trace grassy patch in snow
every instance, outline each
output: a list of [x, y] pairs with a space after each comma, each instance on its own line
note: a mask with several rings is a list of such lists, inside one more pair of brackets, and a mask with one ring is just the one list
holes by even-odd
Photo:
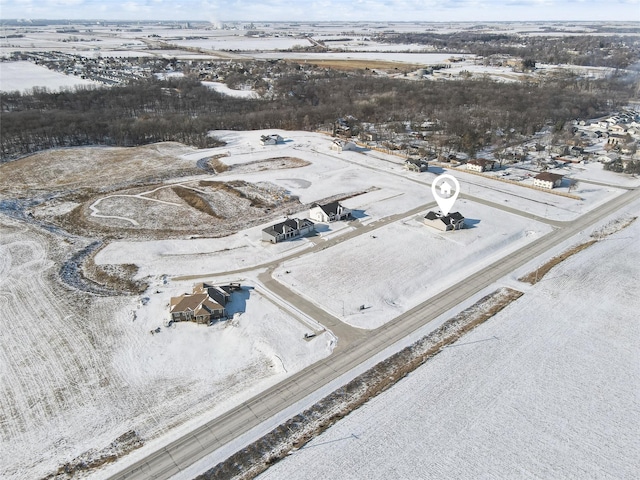
[[143, 446], [144, 442], [135, 431], [128, 431], [116, 439], [107, 447], [99, 451], [91, 450], [70, 461], [59, 467], [56, 473], [45, 476], [42, 480], [56, 480], [69, 479], [82, 473], [86, 473], [97, 468], [115, 461], [119, 458], [134, 450]]
[[218, 214], [213, 210], [211, 206], [200, 194], [193, 190], [179, 185], [177, 185], [172, 187], [172, 189], [185, 203], [199, 211], [216, 218], [220, 218]]
[[198, 477], [197, 480], [227, 479], [246, 479], [253, 478], [293, 451], [300, 448], [339, 420], [371, 399], [391, 387], [397, 382], [461, 337], [496, 314], [521, 296], [522, 292], [507, 288], [501, 288], [484, 297], [474, 304], [446, 322], [437, 329], [413, 344], [379, 363], [344, 386], [321, 400], [312, 407], [290, 419], [257, 441], [246, 447]]
[[537, 283], [553, 268], [568, 258], [584, 250], [598, 241], [603, 239], [612, 234], [627, 227], [637, 219], [637, 217], [623, 219], [617, 219], [590, 235], [593, 239], [573, 247], [559, 255], [554, 257], [540, 267], [518, 279], [519, 281], [528, 283], [532, 285]]
[[553, 258], [535, 270], [518, 279], [519, 281], [528, 283], [532, 285], [538, 282], [552, 269], [557, 265], [573, 255], [576, 254], [597, 242], [597, 240], [590, 240], [590, 241], [580, 244], [572, 248]]

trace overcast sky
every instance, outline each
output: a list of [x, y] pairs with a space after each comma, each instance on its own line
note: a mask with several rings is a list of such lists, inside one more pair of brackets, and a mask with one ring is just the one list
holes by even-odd
[[383, 0], [265, 0], [259, 1], [237, 0], [5, 0], [0, 0], [0, 19], [25, 18], [42, 19], [168, 20], [206, 20], [214, 22], [237, 20], [268, 21], [495, 21], [520, 20], [599, 20], [640, 21], [640, 0]]

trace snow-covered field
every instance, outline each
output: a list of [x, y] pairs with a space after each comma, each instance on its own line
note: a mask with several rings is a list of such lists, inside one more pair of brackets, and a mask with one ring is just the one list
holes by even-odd
[[[260, 292], [259, 285], [245, 284], [247, 289], [235, 295], [231, 310], [242, 312], [237, 318], [208, 327], [185, 323], [166, 328], [168, 296], [153, 293], [167, 288], [161, 278], [150, 289], [147, 297], [95, 297], [68, 290], [56, 280], [60, 259], [60, 249], [68, 250], [64, 241], [54, 248], [51, 243], [59, 241], [17, 222], [3, 219], [0, 225], [0, 303], [3, 313], [0, 347], [0, 477], [7, 479], [40, 478], [64, 463], [89, 450], [103, 448], [125, 432], [135, 429], [143, 439], [151, 440], [190, 420], [215, 416], [288, 375], [330, 354], [335, 339], [328, 333], [320, 334], [311, 341], [303, 340], [304, 334], [314, 330], [314, 324], [303, 317], [293, 316]], [[191, 290], [192, 282], [171, 285], [170, 296]], [[159, 326], [160, 333], [151, 334]]]
[[228, 87], [223, 83], [217, 82], [211, 82], [203, 81], [202, 84], [224, 95], [242, 98], [258, 98], [258, 94], [254, 91], [250, 90], [240, 90], [232, 89]]
[[50, 70], [45, 67], [37, 65], [27, 61], [19, 61], [17, 62], [0, 62], [0, 91], [19, 91], [23, 93], [30, 91], [35, 87], [42, 87], [46, 86], [47, 89], [54, 91], [66, 89], [71, 89], [76, 86], [95, 86], [99, 85], [95, 82], [78, 77], [64, 74]]
[[[549, 226], [514, 213], [519, 210], [551, 219], [573, 219], [622, 190], [577, 201], [451, 170], [459, 178], [464, 196], [454, 207], [469, 219], [469, 229], [445, 234], [431, 230], [415, 218], [433, 205], [430, 183], [440, 171], [417, 174], [402, 170], [403, 158], [365, 150], [338, 153], [330, 149], [331, 138], [321, 134], [272, 130], [244, 132], [213, 132], [228, 143], [223, 147], [198, 151], [172, 144], [135, 148], [129, 163], [122, 149], [77, 149], [53, 151], [50, 163], [41, 158], [41, 175], [58, 167], [54, 157], [69, 154], [59, 189], [86, 184], [86, 155], [92, 154], [94, 167], [111, 159], [117, 181], [143, 166], [158, 168], [171, 165], [182, 182], [197, 179], [275, 184], [307, 204], [329, 197], [346, 196], [344, 204], [355, 211], [355, 222], [318, 226], [318, 236], [273, 245], [261, 241], [261, 229], [279, 219], [265, 218], [265, 223], [224, 238], [153, 241], [112, 241], [94, 260], [99, 264], [137, 263], [140, 277], [151, 285], [141, 297], [94, 297], [62, 287], [57, 278], [60, 262], [78, 248], [29, 226], [2, 217], [0, 244], [0, 303], [5, 313], [0, 346], [0, 475], [4, 478], [41, 477], [87, 450], [103, 448], [126, 431], [133, 430], [150, 443], [173, 437], [176, 429], [217, 415], [281, 379], [330, 354], [337, 339], [299, 311], [291, 309], [265, 289], [257, 277], [267, 265], [295, 253], [300, 255], [275, 271], [276, 278], [350, 324], [373, 329], [476, 270], [550, 231]], [[169, 297], [190, 291], [195, 281], [173, 279], [181, 275], [198, 275], [214, 283], [241, 281], [247, 288], [235, 299], [231, 309], [243, 313], [234, 320], [207, 327], [184, 323], [165, 328]], [[220, 160], [234, 167], [216, 176], [194, 170], [198, 160], [227, 153]], [[36, 186], [25, 182], [28, 163], [9, 163], [2, 168], [16, 177], [14, 185]], [[260, 146], [260, 135], [278, 132], [286, 141], [278, 146]], [[269, 171], [260, 161], [285, 157], [301, 160]], [[328, 239], [344, 239], [335, 246], [322, 250]], [[507, 212], [481, 202], [488, 201], [512, 208]], [[306, 342], [303, 335], [312, 331], [320, 335]], [[90, 181], [98, 185], [104, 182], [98, 175]], [[319, 250], [313, 256], [303, 255], [312, 249]], [[291, 215], [306, 216], [307, 209]], [[370, 308], [359, 312], [361, 303]], [[23, 161], [38, 161], [37, 155]]]
[[[640, 469], [640, 354], [638, 348], [640, 325], [638, 321], [640, 278], [640, 263], [632, 260], [640, 257], [639, 221], [558, 265], [534, 287], [517, 284], [525, 295], [389, 389], [265, 472], [260, 479], [368, 478], [373, 479], [400, 478], [577, 478], [634, 479]], [[626, 215], [638, 213], [639, 203], [626, 208]]]
[[[372, 52], [327, 52], [317, 53], [291, 52], [257, 53], [253, 55], [255, 58], [272, 59], [284, 58], [304, 60], [354, 60], [377, 61], [386, 61], [402, 63], [428, 65], [434, 65], [443, 63], [452, 56], [466, 56], [462, 54], [458, 55], [429, 53], [414, 53], [370, 51]], [[391, 46], [390, 50], [394, 50]]]
[[591, 162], [586, 164], [573, 164], [565, 167], [571, 176], [579, 181], [603, 183], [610, 185], [614, 185], [631, 188], [640, 186], [640, 178], [637, 176], [623, 175], [603, 169], [603, 164]]
[[256, 51], [265, 50], [270, 51], [287, 50], [296, 47], [308, 47], [312, 45], [306, 38], [276, 38], [270, 37], [266, 38], [250, 37], [242, 35], [236, 35], [223, 38], [217, 37], [193, 40], [184, 40], [170, 41], [174, 45], [203, 48], [214, 50], [223, 50]]

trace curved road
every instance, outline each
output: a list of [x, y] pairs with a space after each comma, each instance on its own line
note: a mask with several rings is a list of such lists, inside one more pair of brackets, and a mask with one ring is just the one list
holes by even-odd
[[[342, 375], [350, 371], [363, 362], [502, 278], [523, 265], [629, 203], [640, 198], [640, 190], [635, 188], [573, 221], [564, 223], [562, 227], [486, 267], [434, 297], [401, 315], [391, 322], [375, 330], [351, 332], [348, 344], [337, 350], [329, 357], [308, 367], [224, 414], [112, 476], [113, 479], [167, 479], [288, 407]], [[269, 283], [268, 278], [266, 283], [287, 301], [290, 292], [274, 287], [278, 282]], [[310, 307], [302, 305], [302, 310], [314, 317], [318, 316], [316, 311], [307, 311]]]

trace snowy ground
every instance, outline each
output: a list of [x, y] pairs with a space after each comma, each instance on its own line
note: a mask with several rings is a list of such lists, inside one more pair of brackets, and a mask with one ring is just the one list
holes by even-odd
[[[95, 297], [68, 290], [56, 281], [59, 265], [75, 247], [30, 227], [4, 218], [0, 240], [0, 303], [6, 313], [0, 344], [0, 461], [2, 478], [40, 477], [91, 448], [101, 448], [132, 428], [150, 443], [172, 439], [181, 428], [217, 415], [277, 381], [330, 354], [336, 339], [328, 331], [307, 342], [302, 336], [320, 327], [267, 292], [257, 279], [263, 265], [291, 254], [322, 247], [326, 239], [345, 238], [344, 242], [310, 256], [287, 260], [285, 269], [275, 271], [278, 279], [338, 316], [345, 316], [349, 323], [370, 328], [383, 323], [448, 285], [549, 231], [550, 226], [482, 203], [488, 201], [551, 219], [572, 219], [620, 191], [576, 201], [455, 171], [464, 194], [475, 198], [460, 198], [455, 208], [469, 219], [469, 229], [445, 235], [421, 224], [409, 210], [425, 213], [433, 202], [430, 183], [441, 170], [420, 174], [404, 171], [402, 158], [365, 150], [338, 153], [330, 149], [331, 139], [321, 133], [270, 131], [214, 132], [228, 143], [224, 147], [199, 151], [170, 144], [133, 149], [131, 162], [127, 162], [122, 149], [70, 149], [63, 180], [51, 188], [75, 188], [87, 178], [85, 156], [91, 152], [95, 160], [104, 172], [113, 166], [116, 183], [141, 167], [165, 169], [169, 163], [186, 183], [190, 178], [272, 183], [299, 197], [304, 204], [343, 194], [345, 205], [355, 210], [356, 221], [319, 227], [319, 235], [274, 245], [261, 241], [260, 229], [278, 219], [266, 218], [264, 224], [225, 238], [136, 242], [112, 241], [96, 258], [96, 263], [137, 263], [140, 277], [151, 283], [142, 297]], [[208, 327], [182, 323], [165, 329], [169, 297], [190, 291], [195, 281], [173, 280], [178, 275], [203, 275], [202, 280], [217, 283], [240, 280], [247, 288], [232, 309], [243, 313], [235, 320]], [[36, 185], [26, 183], [29, 162], [4, 164], [4, 179], [37, 192]], [[218, 176], [194, 171], [197, 160], [223, 154], [220, 160], [234, 167]], [[262, 160], [284, 157], [302, 159], [297, 168], [262, 169]], [[278, 146], [260, 146], [260, 135], [278, 132], [286, 141]], [[59, 167], [54, 159], [41, 160], [43, 176]], [[355, 311], [362, 304], [373, 307], [362, 313]], [[394, 222], [373, 230], [395, 214]], [[89, 185], [100, 185], [104, 180], [96, 176]], [[347, 241], [347, 234], [366, 232]], [[67, 150], [49, 152], [55, 158]], [[307, 210], [291, 214], [306, 216]], [[160, 326], [160, 334], [149, 333]], [[38, 161], [35, 155], [24, 162]]]
[[243, 98], [258, 98], [258, 94], [251, 90], [240, 90], [232, 89], [228, 87], [224, 84], [219, 82], [205, 82], [202, 82], [202, 84], [211, 88], [218, 92], [228, 96]]
[[[198, 275], [212, 275], [264, 265], [294, 253], [302, 254], [316, 243], [352, 232], [359, 225], [373, 225], [388, 217], [431, 204], [433, 200], [429, 184], [442, 169], [431, 173], [415, 174], [402, 170], [402, 158], [371, 151], [337, 153], [329, 149], [331, 139], [323, 135], [300, 132], [273, 131], [285, 137], [285, 144], [274, 146], [260, 146], [258, 140], [261, 134], [270, 132], [225, 132], [214, 133], [228, 143], [224, 147], [184, 154], [183, 160], [200, 158], [222, 153], [229, 153], [221, 160], [235, 167], [278, 156], [294, 156], [308, 162], [307, 166], [293, 169], [235, 173], [233, 169], [215, 177], [217, 181], [243, 180], [251, 182], [269, 182], [286, 189], [306, 204], [334, 195], [366, 191], [342, 202], [355, 212], [356, 222], [351, 225], [342, 223], [318, 226], [319, 236], [274, 245], [261, 241], [261, 231], [274, 220], [221, 239], [167, 240], [148, 242], [113, 242], [98, 254], [95, 262], [102, 264], [127, 262], [133, 257], [140, 268], [139, 277]], [[363, 328], [377, 327], [496, 259], [549, 232], [551, 227], [525, 217], [506, 212], [466, 198], [458, 200], [455, 206], [467, 219], [468, 229], [456, 232], [442, 233], [425, 226], [416, 214], [329, 249], [288, 261], [275, 273], [278, 280], [348, 323]], [[462, 194], [507, 207], [514, 211], [560, 221], [572, 220], [625, 191], [618, 188], [583, 183], [576, 192], [585, 198], [580, 201], [497, 181], [451, 169], [460, 181]], [[306, 209], [291, 214], [302, 218], [309, 214]], [[452, 261], [458, 266], [451, 270]], [[361, 304], [369, 308], [361, 311]]]
[[[192, 283], [172, 284], [170, 290], [160, 278], [145, 298], [122, 297], [102, 298], [71, 292], [56, 281], [61, 249], [69, 249], [63, 243], [52, 249], [53, 239], [29, 227], [4, 219], [0, 225], [0, 304], [4, 313], [0, 347], [0, 477], [7, 479], [39, 478], [91, 448], [103, 448], [126, 431], [134, 429], [146, 440], [151, 440], [186, 422], [218, 415], [241, 401], [296, 371], [330, 354], [335, 339], [328, 333], [320, 334], [311, 341], [303, 340], [304, 334], [317, 329], [311, 321], [293, 314], [261, 293], [259, 285], [245, 284], [247, 289], [235, 295], [230, 311], [244, 312], [235, 319], [208, 327], [185, 323], [166, 328], [168, 297], [191, 290]], [[150, 334], [159, 326], [160, 333]]]
[[[640, 287], [640, 264], [628, 260], [640, 256], [640, 225], [639, 221], [562, 263], [532, 288], [519, 284], [525, 295], [394, 386], [261, 475], [261, 479], [369, 478], [374, 479], [397, 478], [596, 478], [635, 479], [640, 468], [640, 398], [640, 356], [637, 349], [640, 331], [636, 313], [640, 307], [637, 292]], [[626, 208], [626, 214], [638, 214], [639, 203]]]
[[[273, 273], [278, 280], [347, 323], [360, 328], [372, 329], [380, 326], [499, 258], [532, 241], [551, 230], [550, 226], [461, 199], [455, 206], [465, 217], [468, 228], [459, 231], [441, 232], [424, 225], [421, 215], [410, 217], [331, 248], [287, 262]], [[367, 307], [360, 311], [361, 304]]]
[[621, 175], [617, 173], [609, 171], [603, 169], [602, 163], [591, 162], [586, 164], [572, 164], [565, 167], [571, 176], [579, 181], [603, 183], [610, 185], [616, 185], [624, 187], [632, 188], [640, 186], [640, 177], [628, 175]]
[[36, 87], [45, 88], [54, 91], [66, 89], [71, 89], [76, 86], [95, 86], [99, 85], [98, 83], [73, 76], [55, 72], [44, 67], [25, 61], [19, 61], [17, 62], [0, 62], [0, 91], [10, 92], [11, 91], [18, 91], [25, 93]]

